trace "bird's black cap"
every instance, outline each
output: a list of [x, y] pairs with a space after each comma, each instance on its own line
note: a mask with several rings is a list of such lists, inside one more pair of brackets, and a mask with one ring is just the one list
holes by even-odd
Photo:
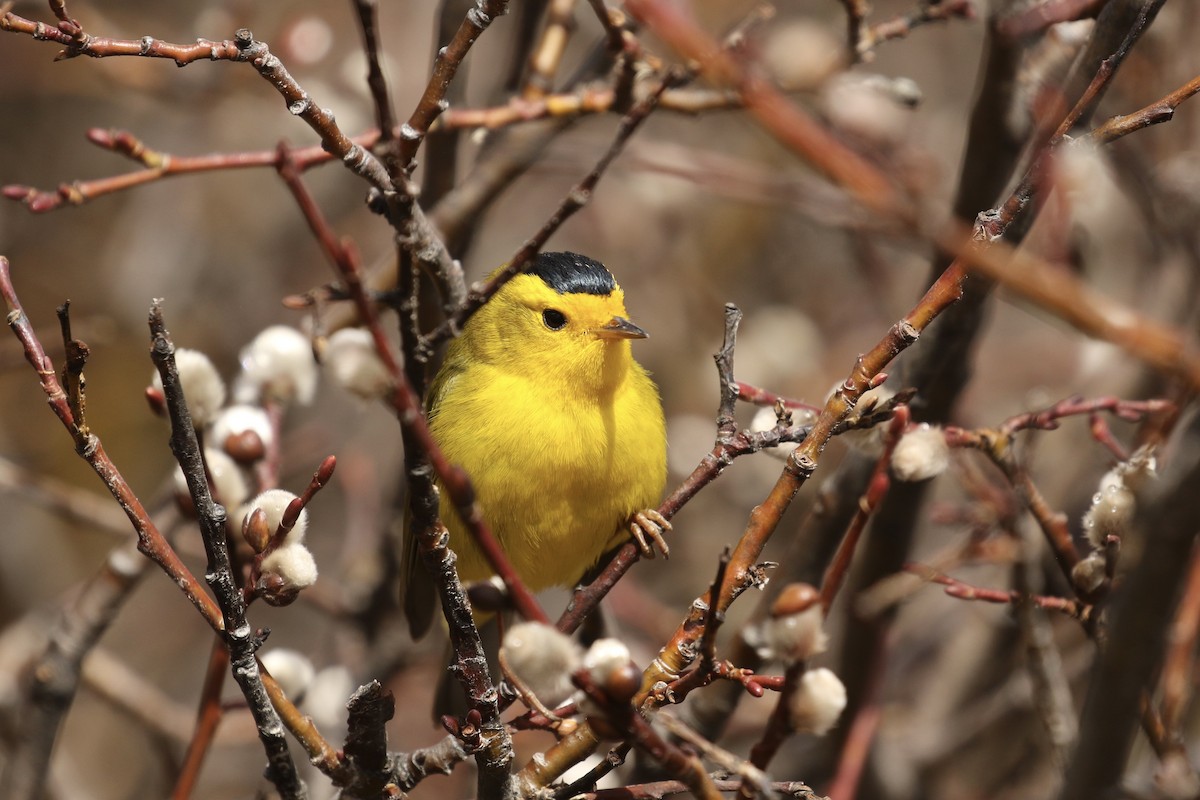
[[611, 274], [603, 264], [585, 256], [570, 252], [544, 252], [537, 255], [525, 269], [526, 273], [538, 276], [551, 288], [560, 294], [582, 293], [603, 296], [611, 294], [616, 287], [616, 282]]

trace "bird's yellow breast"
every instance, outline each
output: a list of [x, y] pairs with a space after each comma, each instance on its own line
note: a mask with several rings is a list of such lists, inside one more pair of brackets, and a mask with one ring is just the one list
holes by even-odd
[[[551, 368], [532, 377], [511, 372], [502, 366], [479, 362], [462, 364], [445, 377], [431, 422], [432, 431], [449, 459], [465, 468], [473, 482], [481, 510], [523, 580], [535, 591], [554, 585], [571, 585], [609, 549], [628, 537], [625, 524], [632, 513], [656, 505], [665, 482], [665, 425], [657, 390], [647, 373], [628, 356], [628, 342], [604, 345], [620, 349], [616, 355], [629, 361], [618, 384], [599, 394], [577, 388]], [[470, 582], [492, 574], [443, 492], [441, 515], [450, 531], [461, 577]]]

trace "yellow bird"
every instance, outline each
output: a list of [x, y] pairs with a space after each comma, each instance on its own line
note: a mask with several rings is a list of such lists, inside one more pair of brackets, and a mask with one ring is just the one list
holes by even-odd
[[[428, 394], [428, 416], [432, 434], [450, 461], [464, 468], [472, 480], [481, 511], [519, 575], [532, 591], [575, 584], [604, 553], [634, 535], [644, 553], [652, 557], [651, 540], [666, 554], [660, 530], [671, 527], [655, 510], [667, 477], [665, 423], [659, 393], [648, 372], [632, 358], [631, 341], [647, 334], [627, 319], [622, 290], [603, 264], [576, 253], [540, 253], [467, 322], [461, 335], [452, 343]], [[418, 562], [415, 541], [406, 543], [404, 604], [414, 638], [427, 632], [437, 602], [430, 579]], [[443, 491], [439, 509], [464, 583], [486, 579], [493, 573]]]

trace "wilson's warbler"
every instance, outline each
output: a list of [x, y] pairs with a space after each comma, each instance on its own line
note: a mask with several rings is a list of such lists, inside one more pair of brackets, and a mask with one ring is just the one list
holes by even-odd
[[[666, 479], [666, 443], [663, 411], [656, 384], [631, 355], [631, 341], [647, 334], [627, 319], [623, 292], [603, 264], [572, 252], [539, 254], [467, 322], [461, 335], [452, 343], [430, 389], [427, 411], [432, 434], [450, 461], [464, 468], [473, 482], [480, 508], [517, 572], [532, 591], [575, 584], [603, 553], [634, 535], [645, 554], [654, 556], [648, 538], [667, 554], [660, 532], [670, 524], [653, 509], [660, 498]], [[417, 562], [415, 542], [408, 541], [405, 551], [405, 608], [414, 638], [428, 630], [437, 601], [431, 580]], [[443, 490], [439, 514], [449, 530], [461, 580], [471, 583], [493, 574]]]

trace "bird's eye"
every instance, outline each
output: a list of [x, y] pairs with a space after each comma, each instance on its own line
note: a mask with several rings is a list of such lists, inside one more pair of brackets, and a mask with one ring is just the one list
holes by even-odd
[[566, 326], [567, 322], [566, 316], [561, 312], [555, 309], [545, 309], [542, 314], [544, 323], [550, 330], [560, 330]]

